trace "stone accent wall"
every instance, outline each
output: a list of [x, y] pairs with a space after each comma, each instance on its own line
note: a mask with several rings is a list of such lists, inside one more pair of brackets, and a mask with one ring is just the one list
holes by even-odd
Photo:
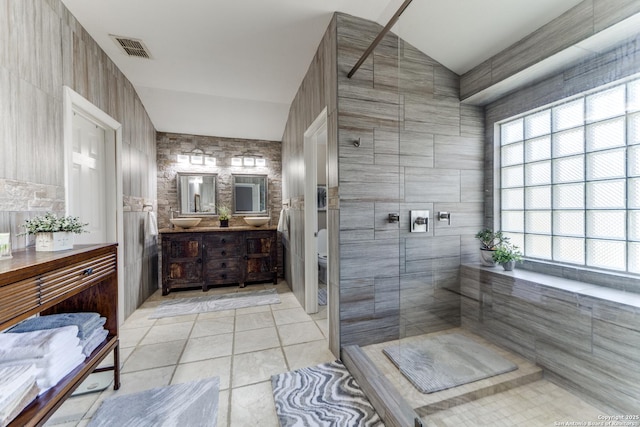
[[[18, 237], [25, 219], [49, 211], [59, 215], [65, 215], [63, 120], [63, 84], [70, 87], [122, 124], [123, 197], [141, 198], [155, 203], [156, 192], [155, 149], [155, 130], [132, 85], [59, 0], [35, 1], [5, 1], [0, 12], [0, 127], [0, 231], [12, 233], [14, 250], [33, 244], [33, 238]], [[123, 223], [125, 240], [120, 247], [124, 269], [124, 306], [119, 309], [126, 318], [157, 288], [155, 239], [147, 239], [139, 233], [147, 214], [131, 209], [125, 209]]]
[[[277, 225], [282, 207], [282, 163], [281, 158], [282, 144], [278, 141], [254, 140], [157, 132], [157, 150], [158, 224], [159, 228], [170, 227], [170, 208], [178, 210], [177, 187], [177, 172], [197, 172], [217, 174], [217, 205], [224, 204], [232, 208], [232, 174], [245, 174], [268, 175], [268, 209], [271, 220], [270, 225]], [[195, 149], [200, 149], [208, 155], [216, 158], [218, 164], [213, 167], [177, 163], [177, 154], [189, 154]], [[231, 167], [231, 157], [258, 156], [266, 159], [266, 167]], [[217, 215], [213, 217], [204, 217], [199, 226], [219, 226]], [[232, 226], [246, 224], [240, 215], [233, 215], [228, 223]], [[283, 272], [283, 264], [281, 242], [279, 242], [278, 257], [278, 271]]]

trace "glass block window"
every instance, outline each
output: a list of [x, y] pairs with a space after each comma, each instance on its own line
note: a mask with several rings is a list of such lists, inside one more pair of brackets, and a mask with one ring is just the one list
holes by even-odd
[[526, 258], [640, 275], [640, 79], [596, 90], [503, 122], [499, 124], [500, 172], [500, 227], [523, 252]]

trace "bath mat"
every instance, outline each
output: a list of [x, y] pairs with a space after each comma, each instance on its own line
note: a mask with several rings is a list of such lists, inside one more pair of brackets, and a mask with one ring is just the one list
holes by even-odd
[[154, 312], [148, 318], [161, 318], [200, 313], [235, 309], [272, 304], [280, 304], [280, 299], [275, 289], [264, 290], [249, 292], [240, 292], [191, 298], [175, 299], [164, 302], [158, 306]]
[[304, 368], [294, 371], [272, 376], [271, 380], [277, 414], [281, 427], [306, 426], [366, 426], [385, 427], [381, 420], [359, 386], [344, 365], [339, 360], [312, 367]]
[[386, 347], [383, 351], [413, 385], [422, 393], [431, 393], [501, 374], [517, 369], [517, 366], [487, 347], [460, 334], [452, 333], [430, 337], [423, 340]]
[[326, 288], [322, 288], [318, 290], [318, 305], [323, 306], [327, 305], [327, 290]]
[[94, 427], [133, 426], [137, 427], [182, 426], [216, 427], [218, 415], [219, 381], [218, 376], [202, 380], [150, 389], [141, 392], [108, 398], [103, 402], [87, 426]]

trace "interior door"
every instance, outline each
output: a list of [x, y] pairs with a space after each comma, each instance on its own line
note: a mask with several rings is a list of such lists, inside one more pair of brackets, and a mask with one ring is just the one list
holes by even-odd
[[107, 229], [106, 206], [107, 193], [106, 189], [105, 150], [105, 130], [80, 114], [74, 112], [73, 119], [72, 171], [69, 206], [70, 210], [69, 215], [76, 216], [84, 223], [88, 223], [87, 232], [75, 236], [74, 243], [79, 244], [102, 243], [107, 242]]

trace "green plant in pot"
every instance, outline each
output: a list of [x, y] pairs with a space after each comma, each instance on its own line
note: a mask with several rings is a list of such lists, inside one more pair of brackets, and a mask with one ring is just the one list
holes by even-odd
[[231, 213], [229, 208], [225, 205], [222, 205], [217, 208], [220, 222], [220, 227], [228, 227], [229, 225], [229, 220], [231, 216]]
[[494, 231], [488, 228], [486, 228], [479, 231], [474, 237], [479, 240], [481, 244], [480, 251], [482, 265], [491, 267], [495, 266], [495, 262], [493, 260], [493, 254], [500, 245], [509, 241], [509, 238], [503, 235], [502, 231]]
[[64, 250], [73, 248], [73, 234], [79, 234], [84, 232], [88, 223], [82, 223], [78, 217], [69, 216], [63, 217], [57, 217], [54, 213], [47, 212], [45, 215], [27, 219], [22, 226], [25, 230], [24, 234], [30, 234], [35, 235], [36, 251], [53, 251]]
[[502, 265], [504, 270], [509, 271], [513, 270], [516, 262], [522, 262], [523, 256], [518, 247], [506, 242], [499, 245], [493, 253], [493, 259], [495, 263]]

